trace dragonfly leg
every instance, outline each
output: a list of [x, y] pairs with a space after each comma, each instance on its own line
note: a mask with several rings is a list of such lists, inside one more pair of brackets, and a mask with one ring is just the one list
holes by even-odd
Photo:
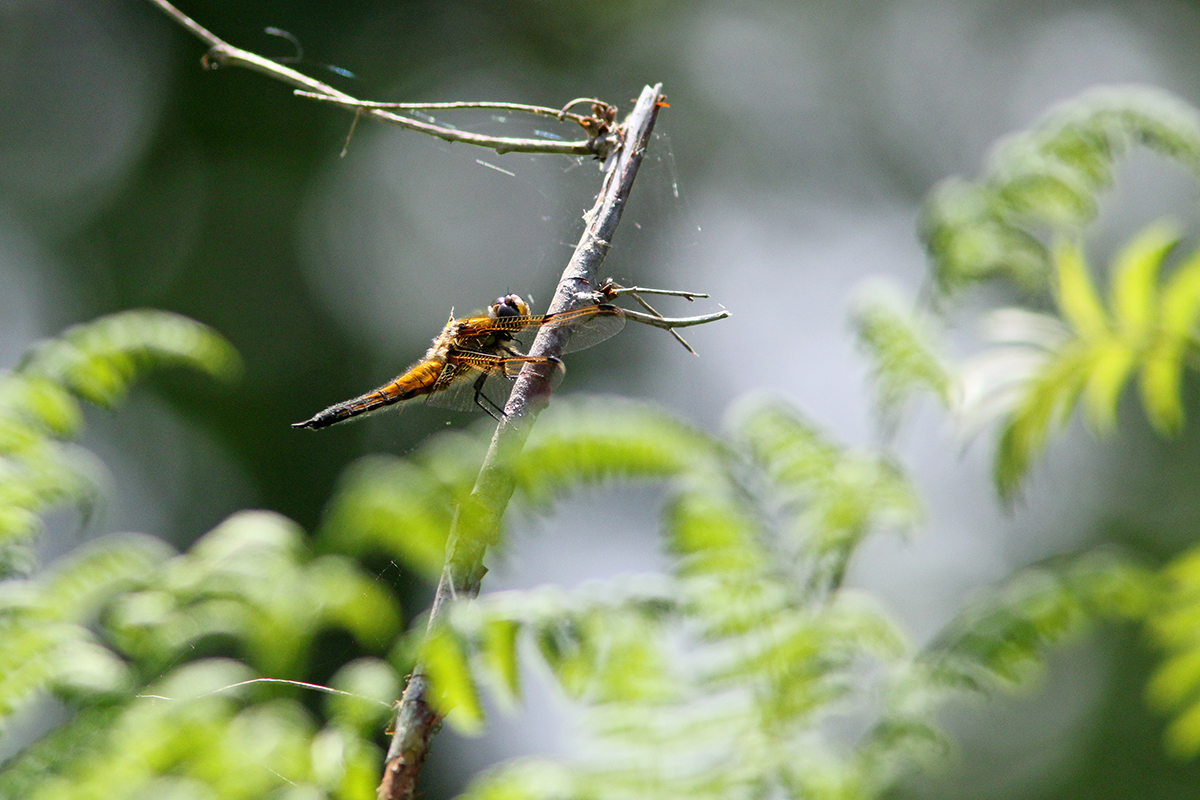
[[503, 409], [497, 406], [487, 395], [483, 393], [483, 386], [489, 374], [485, 373], [479, 376], [474, 382], [473, 386], [474, 392], [474, 403], [499, 423], [505, 415]]

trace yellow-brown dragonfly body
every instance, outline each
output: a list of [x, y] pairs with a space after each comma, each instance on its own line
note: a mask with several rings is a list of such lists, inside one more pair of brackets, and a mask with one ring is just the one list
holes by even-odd
[[499, 298], [483, 315], [450, 320], [433, 342], [423, 359], [390, 382], [366, 394], [333, 405], [305, 421], [292, 425], [298, 428], [322, 428], [394, 404], [423, 399], [427, 403], [457, 410], [484, 410], [493, 415], [502, 414], [501, 403], [488, 395], [506, 396], [512, 382], [525, 364], [545, 364], [561, 376], [562, 364], [558, 359], [526, 356], [513, 346], [516, 335], [548, 325], [565, 326], [571, 330], [572, 337], [565, 351], [579, 350], [609, 338], [624, 326], [624, 316], [620, 309], [608, 304], [595, 304], [564, 312], [539, 316], [531, 315], [528, 305], [519, 296], [510, 294]]

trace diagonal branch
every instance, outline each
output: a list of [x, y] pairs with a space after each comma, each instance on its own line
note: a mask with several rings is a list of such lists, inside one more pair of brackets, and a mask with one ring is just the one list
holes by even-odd
[[[229, 44], [193, 20], [166, 0], [148, 0], [209, 47], [202, 63], [209, 69], [230, 66], [247, 68], [289, 84], [311, 97], [341, 104], [354, 109], [356, 113], [446, 140], [494, 149], [497, 153], [520, 152], [543, 154], [563, 154], [581, 156], [604, 155], [613, 145], [606, 134], [576, 142], [489, 136], [460, 130], [405, 116], [374, 106], [391, 104], [372, 104], [361, 101], [329, 85], [279, 63]], [[561, 114], [559, 118], [573, 118], [574, 115]]]
[[[477, 596], [486, 568], [482, 563], [488, 545], [494, 541], [501, 518], [514, 491], [514, 481], [504, 465], [523, 448], [535, 418], [549, 400], [549, 375], [540, 373], [541, 364], [525, 366], [505, 407], [505, 416], [499, 424], [469, 500], [459, 510], [447, 546], [447, 559], [430, 613], [429, 629], [442, 623], [452, 599]], [[610, 246], [646, 148], [662, 100], [661, 85], [644, 88], [633, 111], [618, 132], [619, 147], [610, 158], [604, 182], [592, 209], [585, 215], [586, 227], [571, 259], [563, 273], [549, 309], [550, 314], [569, 310], [582, 302], [592, 302], [593, 283]], [[417, 664], [398, 705], [393, 736], [378, 793], [379, 800], [407, 800], [415, 795], [417, 777], [439, 719], [428, 701], [429, 682], [422, 665]], [[542, 326], [530, 350], [530, 356], [558, 358], [571, 333], [566, 326]]]

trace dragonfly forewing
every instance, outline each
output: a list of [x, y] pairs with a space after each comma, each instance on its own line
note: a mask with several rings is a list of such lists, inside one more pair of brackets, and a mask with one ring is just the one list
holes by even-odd
[[540, 327], [555, 328], [564, 328], [570, 331], [570, 336], [563, 349], [564, 353], [576, 352], [591, 347], [612, 337], [622, 330], [626, 321], [621, 309], [611, 305], [602, 304], [589, 306], [534, 318], [533, 322], [525, 329], [535, 331]]

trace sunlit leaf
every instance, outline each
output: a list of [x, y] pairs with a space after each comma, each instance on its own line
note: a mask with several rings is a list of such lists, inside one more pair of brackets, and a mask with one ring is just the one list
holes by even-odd
[[1088, 371], [1083, 399], [1085, 418], [1097, 432], [1106, 433], [1115, 429], [1118, 401], [1134, 367], [1137, 354], [1125, 343], [1114, 338], [1106, 342], [1095, 342]]
[[1178, 758], [1193, 758], [1200, 753], [1200, 636], [1196, 635], [1200, 628], [1200, 548], [1193, 548], [1174, 559], [1163, 571], [1165, 585], [1162, 598], [1148, 622], [1148, 628], [1157, 644], [1165, 651], [1165, 656], [1148, 683], [1146, 690], [1148, 702], [1172, 718], [1164, 735], [1168, 751]]
[[1172, 338], [1189, 336], [1194, 333], [1197, 317], [1200, 312], [1200, 249], [1197, 249], [1181, 264], [1165, 283], [1161, 295], [1161, 307], [1159, 324], [1167, 336]]
[[1106, 313], [1100, 301], [1080, 248], [1078, 244], [1063, 240], [1054, 249], [1054, 261], [1056, 268], [1056, 299], [1065, 319], [1077, 332], [1080, 337], [1088, 339], [1096, 338], [1105, 332], [1108, 325]]
[[421, 652], [422, 662], [431, 684], [431, 691], [427, 699], [439, 715], [443, 717], [460, 732], [469, 735], [481, 732], [484, 720], [484, 715], [471, 672], [464, 644], [452, 630], [444, 626], [433, 629], [423, 643]]
[[1179, 236], [1172, 226], [1161, 222], [1150, 226], [1137, 235], [1115, 258], [1112, 269], [1110, 303], [1116, 324], [1121, 328], [1125, 339], [1133, 344], [1140, 342], [1150, 334], [1158, 304], [1158, 276], [1162, 262], [1179, 241]]

